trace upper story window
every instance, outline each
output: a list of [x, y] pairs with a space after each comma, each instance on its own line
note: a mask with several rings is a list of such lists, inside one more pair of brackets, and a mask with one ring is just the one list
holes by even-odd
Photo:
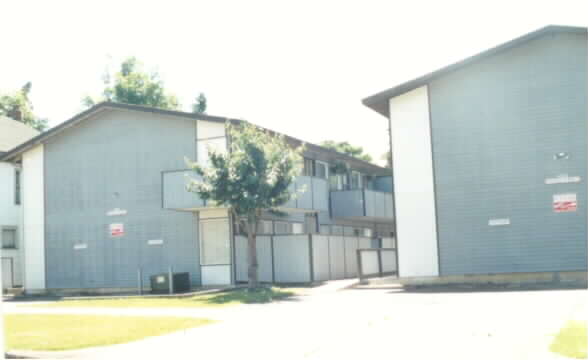
[[320, 178], [327, 179], [329, 178], [328, 164], [324, 162], [320, 161], [315, 161], [315, 176]]
[[360, 173], [356, 171], [352, 171], [350, 175], [350, 185], [351, 189], [361, 189], [362, 187], [362, 177]]
[[19, 169], [15, 169], [15, 173], [14, 192], [14, 200], [16, 205], [20, 205], [21, 203], [21, 170]]
[[272, 234], [273, 232], [273, 222], [270, 220], [260, 220], [258, 224], [257, 233], [260, 234]]
[[304, 158], [304, 162], [303, 175], [308, 176], [314, 176], [315, 172], [315, 161], [312, 159]]
[[2, 249], [15, 249], [17, 244], [16, 228], [3, 228], [0, 234], [1, 237]]

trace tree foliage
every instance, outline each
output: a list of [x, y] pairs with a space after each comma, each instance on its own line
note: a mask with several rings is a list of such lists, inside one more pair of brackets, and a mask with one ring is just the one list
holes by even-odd
[[40, 131], [44, 131], [47, 127], [47, 119], [38, 118], [34, 115], [32, 103], [29, 96], [32, 86], [32, 82], [27, 82], [21, 89], [9, 94], [0, 94], [0, 114], [11, 118], [14, 120], [22, 122]]
[[248, 237], [249, 287], [255, 289], [258, 285], [256, 243], [257, 225], [264, 212], [280, 213], [278, 208], [290, 200], [293, 194], [288, 190], [296, 176], [300, 174], [302, 167], [302, 147], [294, 149], [285, 142], [283, 136], [271, 134], [250, 124], [245, 123], [238, 125], [226, 125], [230, 143], [228, 151], [216, 151], [209, 148], [209, 164], [204, 165], [185, 160], [200, 178], [193, 178], [188, 181], [187, 190], [198, 194], [201, 199], [214, 202], [218, 207], [227, 207], [233, 216], [243, 226]]
[[392, 168], [392, 160], [391, 156], [390, 151], [387, 151], [387, 152], [381, 155], [381, 160], [385, 160], [386, 162], [385, 168]]
[[134, 57], [129, 57], [121, 63], [120, 69], [114, 76], [114, 84], [112, 81], [110, 74], [106, 73], [103, 77], [103, 81], [105, 86], [101, 96], [97, 98], [85, 97], [81, 102], [88, 107], [102, 101], [109, 101], [130, 104], [149, 106], [165, 109], [179, 109], [179, 104], [176, 96], [165, 91], [164, 85], [157, 72], [154, 71], [149, 73], [143, 70], [142, 64]]
[[204, 93], [200, 93], [195, 102], [192, 106], [192, 112], [195, 113], [205, 114], [207, 109], [207, 99]]
[[341, 142], [336, 142], [331, 140], [327, 140], [320, 143], [321, 146], [334, 150], [338, 152], [352, 156], [365, 161], [372, 162], [372, 158], [368, 153], [364, 153], [364, 149], [360, 146], [352, 146], [349, 142], [345, 141]]

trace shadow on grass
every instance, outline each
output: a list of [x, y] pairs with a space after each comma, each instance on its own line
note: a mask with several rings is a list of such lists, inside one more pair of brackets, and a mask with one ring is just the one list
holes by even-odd
[[232, 303], [253, 304], [265, 304], [280, 300], [294, 300], [293, 297], [297, 294], [293, 291], [285, 290], [274, 288], [267, 288], [263, 287], [258, 289], [250, 290], [241, 288], [222, 292], [211, 295], [204, 299], [193, 299], [195, 300], [210, 304], [216, 304], [216, 305]]
[[522, 292], [545, 291], [580, 290], [586, 290], [586, 287], [581, 285], [543, 284], [516, 285], [488, 284], [470, 285], [468, 284], [457, 285], [431, 285], [409, 286], [396, 285], [386, 286], [362, 287], [357, 287], [352, 290], [389, 290], [388, 294], [421, 294], [444, 293], [477, 293], [500, 292]]

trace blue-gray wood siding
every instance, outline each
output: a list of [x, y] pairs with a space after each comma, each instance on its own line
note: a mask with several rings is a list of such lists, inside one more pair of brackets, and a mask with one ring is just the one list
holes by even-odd
[[[496, 56], [491, 57], [438, 79], [429, 84], [440, 264], [441, 275], [576, 270], [586, 270], [586, 221], [587, 215], [586, 174], [587, 35], [555, 34], [535, 40]], [[561, 193], [577, 193], [578, 211], [566, 213], [555, 213], [552, 209], [552, 196]], [[546, 185], [544, 180], [562, 174], [581, 177], [581, 183]], [[510, 226], [488, 226], [488, 220], [494, 218], [509, 218]], [[560, 152], [569, 153], [569, 159], [554, 160], [554, 155]]]
[[[47, 288], [105, 288], [135, 287], [137, 283], [137, 268], [143, 268], [144, 284], [148, 285], [148, 276], [157, 273], [166, 272], [169, 265], [173, 266], [174, 271], [189, 272], [193, 283], [200, 282], [197, 223], [193, 213], [166, 210], [162, 208], [161, 172], [184, 167], [184, 156], [195, 158], [195, 121], [141, 112], [115, 111], [101, 114], [70, 129], [48, 141], [45, 146], [46, 242]], [[110, 223], [123, 223], [125, 235], [116, 239], [109, 236]], [[106, 212], [115, 208], [127, 210], [127, 215], [107, 217]], [[148, 245], [148, 240], [164, 239], [163, 245]], [[73, 250], [75, 243], [87, 243], [87, 249]]]
[[[329, 205], [328, 201], [329, 191], [329, 186], [327, 181], [323, 179], [306, 176], [298, 176], [290, 188], [294, 196], [282, 207], [285, 209], [300, 209], [307, 210], [328, 211]], [[186, 190], [186, 185], [189, 177], [198, 178], [197, 174], [190, 170], [183, 170], [179, 171], [168, 171], [162, 173], [163, 181], [163, 206], [167, 209], [190, 209], [207, 207], [206, 205], [197, 195]]]
[[364, 217], [378, 218], [382, 219], [387, 218], [392, 219], [393, 213], [392, 194], [390, 193], [365, 189], [359, 189], [355, 190], [343, 190], [331, 192], [331, 202], [332, 216], [336, 218], [351, 218], [355, 217], [359, 218]]

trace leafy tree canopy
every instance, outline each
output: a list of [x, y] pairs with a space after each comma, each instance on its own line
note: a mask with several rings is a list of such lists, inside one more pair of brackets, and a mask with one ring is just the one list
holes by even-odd
[[195, 102], [192, 106], [192, 112], [195, 113], [205, 114], [206, 113], [207, 105], [207, 99], [204, 93], [200, 93]]
[[0, 115], [3, 115], [24, 123], [40, 131], [44, 131], [47, 127], [47, 119], [42, 119], [35, 116], [33, 112], [33, 107], [29, 96], [32, 86], [31, 82], [27, 82], [22, 88], [12, 93], [6, 94], [0, 94]]
[[331, 140], [327, 140], [320, 143], [321, 146], [334, 150], [338, 152], [352, 156], [365, 161], [372, 162], [372, 158], [369, 154], [365, 153], [363, 148], [359, 146], [352, 146], [349, 142], [345, 141], [341, 142], [336, 142]]
[[110, 101], [129, 104], [141, 105], [174, 110], [179, 108], [179, 104], [175, 95], [170, 94], [165, 91], [164, 85], [157, 72], [145, 72], [141, 63], [134, 56], [122, 61], [119, 72], [114, 75], [114, 82], [112, 83], [110, 74], [106, 73], [103, 78], [105, 87], [100, 98], [95, 98], [88, 96], [82, 100], [83, 104], [88, 107], [102, 101]]
[[209, 163], [205, 165], [186, 160], [189, 166], [200, 176], [189, 180], [187, 190], [198, 194], [201, 199], [214, 202], [218, 206], [227, 207], [235, 218], [242, 224], [248, 236], [249, 262], [249, 288], [258, 287], [256, 244], [257, 223], [264, 212], [280, 213], [278, 208], [290, 200], [293, 194], [288, 190], [296, 176], [300, 174], [302, 166], [302, 146], [295, 150], [285, 142], [283, 136], [271, 134], [250, 124], [239, 125], [227, 125], [230, 143], [228, 151], [215, 151], [209, 148]]

